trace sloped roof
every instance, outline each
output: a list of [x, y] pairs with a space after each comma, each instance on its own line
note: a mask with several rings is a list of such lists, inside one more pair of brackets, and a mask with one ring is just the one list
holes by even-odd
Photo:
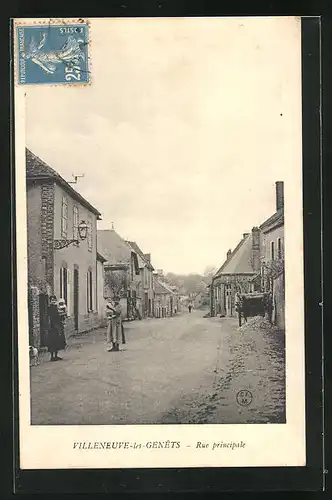
[[250, 273], [254, 274], [251, 261], [252, 257], [252, 235], [250, 234], [242, 239], [232, 253], [229, 259], [225, 261], [215, 275], [216, 278], [222, 275], [233, 274], [246, 274]]
[[26, 174], [28, 178], [51, 177], [56, 179], [60, 179], [64, 180], [57, 172], [29, 150], [30, 149], [26, 148]]
[[97, 251], [97, 260], [103, 263], [107, 261], [107, 260], [101, 253]]
[[147, 266], [147, 262], [135, 251], [134, 246], [133, 248], [127, 240], [126, 243], [130, 249], [134, 252], [137, 257], [137, 260], [139, 269], [141, 269]]
[[276, 212], [270, 217], [261, 224], [259, 228], [262, 232], [267, 232], [276, 227], [284, 224], [284, 211], [285, 210], [281, 209], [280, 210]]
[[97, 248], [107, 260], [107, 263], [112, 264], [130, 264], [131, 258], [131, 254], [132, 250], [127, 244], [123, 238], [113, 229], [109, 230], [97, 230]]
[[101, 220], [101, 213], [94, 207], [81, 195], [57, 172], [51, 167], [33, 153], [26, 147], [26, 177], [27, 181], [35, 181], [48, 180], [53, 179], [57, 183], [63, 187], [73, 198], [80, 202], [82, 206], [83, 206], [96, 215], [99, 220]]
[[158, 294], [174, 294], [173, 290], [170, 289], [166, 283], [158, 279], [155, 279], [155, 293]]
[[143, 252], [137, 244], [136, 242], [131, 241], [127, 241], [127, 242], [132, 248], [140, 257], [146, 266], [147, 267], [151, 270], [152, 270], [153, 272], [154, 268], [151, 263], [147, 260]]

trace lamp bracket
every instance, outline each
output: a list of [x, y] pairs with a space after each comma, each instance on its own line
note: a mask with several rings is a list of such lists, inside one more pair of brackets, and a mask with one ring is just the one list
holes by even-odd
[[69, 240], [65, 239], [58, 239], [54, 240], [54, 249], [57, 249], [55, 250], [66, 248], [70, 246], [71, 244], [76, 243], [78, 246], [79, 244], [79, 240], [77, 239], [73, 239]]

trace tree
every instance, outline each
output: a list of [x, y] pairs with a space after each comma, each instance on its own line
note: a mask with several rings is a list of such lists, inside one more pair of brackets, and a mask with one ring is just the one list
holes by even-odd
[[212, 276], [216, 273], [217, 269], [216, 267], [212, 265], [207, 265], [205, 269], [203, 275], [205, 277], [214, 277]]
[[128, 279], [127, 270], [121, 269], [105, 269], [104, 285], [105, 289], [105, 297], [113, 298], [116, 297], [122, 298], [127, 296]]
[[210, 284], [211, 281], [213, 277], [216, 273], [218, 269], [215, 266], [211, 265], [207, 265], [205, 269], [203, 275], [203, 280], [206, 284]]

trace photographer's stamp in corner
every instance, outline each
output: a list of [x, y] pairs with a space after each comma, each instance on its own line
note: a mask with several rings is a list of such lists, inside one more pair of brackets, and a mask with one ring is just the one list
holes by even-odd
[[15, 26], [16, 44], [15, 48], [16, 70], [16, 83], [20, 85], [58, 84], [62, 85], [75, 84], [90, 84], [89, 57], [89, 27], [87, 22], [82, 19], [77, 20], [50, 20], [48, 24], [35, 22], [31, 24], [19, 24]]

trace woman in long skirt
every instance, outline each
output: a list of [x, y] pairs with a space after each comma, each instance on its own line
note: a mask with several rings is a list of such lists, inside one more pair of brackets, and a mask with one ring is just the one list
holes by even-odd
[[56, 296], [50, 296], [50, 304], [48, 312], [49, 316], [49, 328], [47, 342], [48, 351], [51, 353], [51, 357], [50, 361], [55, 361], [63, 359], [58, 356], [58, 351], [66, 347], [66, 342], [64, 332], [64, 324], [58, 309]]

